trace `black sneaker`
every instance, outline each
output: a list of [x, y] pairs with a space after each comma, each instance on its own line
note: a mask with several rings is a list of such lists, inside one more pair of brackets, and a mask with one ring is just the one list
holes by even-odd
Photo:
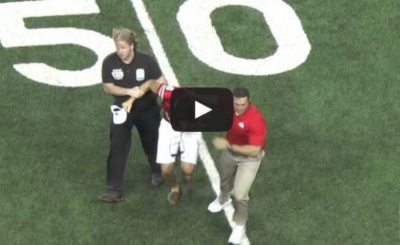
[[102, 195], [98, 197], [100, 201], [111, 203], [116, 203], [124, 201], [124, 199], [125, 199], [120, 191], [114, 189], [108, 188], [106, 192]]
[[160, 186], [164, 181], [164, 179], [162, 175], [160, 174], [162, 173], [154, 173], [156, 174], [152, 174], [152, 176], [151, 183], [155, 186]]

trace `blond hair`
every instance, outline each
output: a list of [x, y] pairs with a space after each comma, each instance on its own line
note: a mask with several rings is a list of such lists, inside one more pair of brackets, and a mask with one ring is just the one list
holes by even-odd
[[113, 38], [114, 42], [121, 41], [127, 42], [127, 43], [131, 45], [132, 43], [134, 46], [135, 51], [138, 47], [139, 41], [135, 32], [129, 29], [125, 28], [114, 28], [113, 31]]

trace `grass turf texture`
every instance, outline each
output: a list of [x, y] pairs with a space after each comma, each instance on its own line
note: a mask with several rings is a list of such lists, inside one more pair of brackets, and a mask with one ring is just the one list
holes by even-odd
[[[266, 157], [251, 191], [250, 216], [248, 235], [252, 244], [291, 245], [331, 245], [344, 244], [355, 245], [398, 244], [399, 163], [400, 102], [397, 97], [400, 93], [398, 68], [400, 25], [400, 3], [394, 0], [345, 1], [290, 0], [286, 2], [294, 8], [302, 23], [312, 46], [311, 53], [306, 63], [292, 71], [268, 77], [247, 77], [223, 73], [206, 66], [191, 54], [176, 20], [176, 14], [183, 1], [147, 1], [145, 3], [179, 81], [183, 85], [230, 87], [245, 85], [250, 89], [253, 101], [266, 116], [269, 128]], [[97, 59], [92, 52], [78, 46], [59, 46], [0, 49], [0, 99], [0, 165], [0, 244], [222, 244], [226, 243], [230, 230], [224, 216], [207, 214], [206, 205], [215, 198], [201, 163], [195, 177], [196, 187], [193, 195], [184, 197], [179, 207], [171, 208], [166, 204], [167, 186], [156, 189], [151, 186], [148, 167], [135, 133], [133, 150], [127, 167], [125, 186], [128, 200], [115, 206], [101, 203], [95, 199], [104, 189], [105, 165], [108, 149], [108, 106], [112, 99], [103, 93], [101, 85], [82, 88], [67, 88], [53, 87], [30, 81], [16, 72], [11, 65], [23, 61], [44, 62], [61, 69], [82, 69], [91, 65]], [[276, 45], [264, 22], [261, 14], [255, 10], [233, 6], [216, 10], [211, 17], [226, 51], [233, 55], [250, 58], [259, 58], [274, 53]], [[151, 50], [129, 1], [102, 1], [97, 1], [102, 13], [92, 15], [31, 18], [26, 20], [27, 28], [56, 27], [73, 27], [91, 29], [110, 36], [113, 26], [124, 26], [135, 29], [141, 39], [141, 49], [147, 52]], [[205, 139], [216, 162], [219, 155], [211, 145], [212, 134], [205, 134]]]

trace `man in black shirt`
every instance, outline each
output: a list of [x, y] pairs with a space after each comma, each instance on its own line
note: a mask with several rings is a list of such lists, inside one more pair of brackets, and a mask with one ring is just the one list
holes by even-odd
[[[143, 149], [147, 156], [152, 172], [152, 184], [156, 186], [161, 185], [164, 180], [161, 174], [160, 165], [156, 163], [158, 134], [158, 130], [160, 123], [160, 108], [156, 100], [157, 98], [154, 93], [148, 92], [144, 94], [138, 87], [148, 80], [162, 78], [162, 73], [155, 59], [148, 55], [137, 51], [138, 43], [135, 33], [129, 29], [121, 28], [117, 28], [113, 30], [113, 37], [116, 47], [116, 51], [105, 58], [103, 62], [102, 73], [103, 84], [105, 92], [114, 96], [114, 103], [111, 107], [112, 113], [112, 119], [110, 123], [110, 150], [107, 161], [107, 188], [105, 194], [101, 195], [99, 199], [106, 202], [118, 202], [123, 201], [122, 188], [123, 176], [131, 145], [131, 130], [135, 125], [139, 133]], [[135, 97], [137, 100], [129, 113], [121, 108], [122, 103], [131, 97]]]

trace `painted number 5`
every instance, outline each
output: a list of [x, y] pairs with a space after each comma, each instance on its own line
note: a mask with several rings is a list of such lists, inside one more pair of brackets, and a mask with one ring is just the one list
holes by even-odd
[[[51, 1], [31, 1], [12, 3], [6, 3], [0, 4], [0, 40], [2, 45], [7, 48], [11, 47], [34, 46], [65, 44], [69, 44], [80, 45], [93, 51], [98, 57], [97, 62], [91, 67], [77, 71], [59, 70], [42, 63], [16, 64], [13, 67], [20, 73], [28, 78], [38, 82], [57, 86], [76, 87], [93, 85], [101, 82], [101, 63], [104, 58], [115, 49], [112, 39], [95, 31], [75, 28], [57, 28], [27, 29], [24, 24], [24, 18], [64, 15], [89, 14], [100, 12], [95, 0], [53, 0]], [[74, 58], [79, 59], [79, 57], [70, 57]]]

